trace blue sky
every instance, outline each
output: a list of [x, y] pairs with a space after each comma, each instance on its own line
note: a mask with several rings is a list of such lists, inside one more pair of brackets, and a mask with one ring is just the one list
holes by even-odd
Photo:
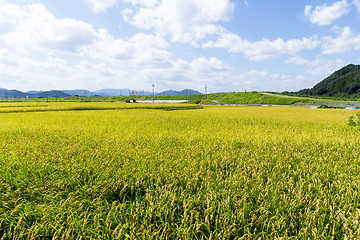
[[187, 88], [203, 91], [206, 84], [209, 92], [250, 91], [294, 91], [311, 87], [336, 70], [350, 63], [359, 64], [360, 58], [360, 0], [342, 0], [338, 1], [322, 0], [295, 1], [283, 0], [83, 0], [0, 0], [0, 88], [26, 90], [83, 89], [96, 90], [106, 88], [125, 88], [151, 91], [153, 83], [157, 92], [169, 89], [180, 90]]

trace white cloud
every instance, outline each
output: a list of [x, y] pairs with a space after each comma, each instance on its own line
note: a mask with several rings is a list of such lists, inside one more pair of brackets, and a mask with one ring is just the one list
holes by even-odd
[[5, 2], [0, 2], [0, 25], [7, 23], [15, 24], [19, 19], [23, 18], [24, 15], [26, 15], [26, 11], [25, 11], [20, 7], [16, 5], [12, 4], [8, 4]]
[[349, 12], [349, 5], [346, 0], [341, 0], [343, 1], [337, 1], [330, 5], [322, 5], [316, 6], [313, 10], [313, 7], [309, 5], [305, 5], [304, 15], [310, 22], [321, 26], [329, 25], [334, 21], [340, 18]]
[[322, 50], [324, 54], [342, 53], [348, 51], [355, 49], [355, 50], [359, 50], [360, 48], [360, 34], [358, 35], [354, 34], [351, 30], [349, 26], [343, 28], [343, 30], [340, 35], [336, 38], [330, 37], [325, 37], [324, 39], [324, 43], [322, 47]]
[[17, 66], [18, 64], [18, 60], [19, 60], [17, 55], [9, 51], [8, 49], [4, 48], [2, 49], [0, 49], [0, 63], [4, 65], [2, 66]]
[[308, 49], [313, 49], [317, 47], [320, 43], [318, 40], [311, 38], [293, 39], [286, 41], [279, 38], [275, 40], [262, 39], [262, 41], [252, 42], [245, 40], [238, 36], [231, 33], [225, 33], [220, 35], [219, 39], [216, 42], [210, 41], [202, 45], [205, 48], [223, 48], [228, 49], [229, 52], [239, 53], [243, 53], [246, 57], [253, 61], [260, 61], [270, 59], [277, 57], [281, 55], [291, 54], [295, 54], [303, 50]]
[[[232, 16], [234, 5], [230, 0], [225, 0], [221, 1], [215, 0], [163, 0], [155, 5], [144, 6], [140, 8], [131, 16], [128, 11], [124, 12], [124, 19], [139, 28], [148, 30], [152, 29], [163, 36], [170, 35], [172, 40], [176, 42], [192, 43], [193, 45], [197, 45], [197, 41], [204, 39], [208, 35], [218, 34], [223, 28], [215, 24], [222, 21], [228, 21]], [[134, 4], [140, 1], [132, 1]]]
[[[18, 7], [11, 4], [4, 7], [9, 7], [14, 10], [8, 14], [8, 19], [12, 19], [11, 22], [14, 27], [14, 31], [6, 33], [0, 36], [0, 40], [10, 46], [13, 46], [17, 49], [26, 52], [32, 49], [33, 50], [77, 52], [82, 46], [91, 44], [97, 38], [97, 34], [92, 25], [73, 19], [66, 18], [64, 19], [56, 19], [43, 5], [39, 4], [27, 5], [22, 7]], [[1, 11], [3, 6], [1, 6], [0, 11]]]
[[[200, 57], [189, 62], [182, 59], [179, 59], [171, 62], [171, 66], [167, 68], [163, 69], [157, 69], [155, 78], [158, 83], [163, 86], [164, 89], [168, 88], [172, 89], [187, 88], [199, 89], [202, 90], [205, 84], [214, 86], [218, 89], [222, 87], [225, 89], [232, 85], [229, 74], [228, 70], [230, 69], [230, 66], [222, 61], [214, 57], [209, 59], [202, 57]], [[155, 69], [151, 70], [154, 74]]]
[[357, 9], [357, 10], [360, 15], [360, 0], [353, 0], [353, 3]]
[[54, 16], [42, 4], [32, 4], [21, 6], [10, 5], [14, 10], [7, 18], [12, 20], [5, 23], [11, 25], [7, 32], [0, 34], [0, 42], [2, 46], [0, 50], [0, 70], [2, 74], [0, 78], [3, 87], [10, 88], [19, 88], [23, 90], [37, 89], [39, 90], [88, 88], [92, 90], [109, 87], [141, 89], [154, 83], [158, 83], [164, 88], [180, 89], [186, 87], [197, 88], [205, 83], [227, 81], [227, 71], [230, 67], [222, 61], [216, 58], [205, 58], [201, 57], [188, 61], [175, 59], [168, 49], [170, 45], [161, 34], [156, 35], [141, 33], [137, 33], [128, 39], [116, 38], [104, 29], [96, 29], [90, 24], [71, 18], [59, 19]]
[[285, 62], [287, 63], [291, 63], [305, 67], [306, 72], [313, 75], [328, 75], [332, 73], [345, 65], [344, 61], [340, 59], [332, 60], [324, 58], [318, 58], [314, 60], [308, 60], [298, 56], [290, 58]]
[[153, 7], [158, 4], [159, 1], [157, 0], [122, 0], [125, 2], [132, 3], [134, 5], [141, 5], [147, 7]]
[[[60, 58], [50, 57], [46, 57], [43, 59], [37, 59], [15, 55], [11, 56], [12, 61], [4, 60], [3, 55], [4, 51], [0, 49], [0, 70], [3, 74], [0, 76], [1, 86], [9, 89], [30, 90], [73, 89], [86, 88], [90, 90], [96, 90], [107, 87], [117, 87], [122, 88], [123, 86], [132, 87], [132, 75], [127, 68], [125, 71], [120, 68], [116, 68], [105, 62], [101, 63], [95, 63], [90, 60], [84, 60], [77, 63], [71, 63]], [[10, 57], [7, 53], [4, 57]], [[16, 57], [16, 65], [13, 64], [15, 60]], [[143, 84], [143, 79], [140, 84]]]
[[107, 9], [112, 7], [117, 4], [120, 0], [85, 0], [89, 5], [93, 12], [98, 13], [105, 12]]
[[133, 86], [138, 85], [139, 87], [150, 86], [154, 83], [158, 89], [166, 90], [167, 89], [178, 89], [189, 88], [202, 90], [205, 84], [207, 84], [219, 87], [223, 85], [230, 87], [228, 71], [229, 66], [217, 58], [211, 58], [209, 59], [201, 57], [191, 61], [187, 61], [182, 59], [174, 60], [169, 61], [169, 65], [165, 67], [156, 67], [156, 66], [138, 69], [134, 72], [134, 68], [126, 69], [126, 78]]
[[222, 61], [214, 57], [210, 58], [209, 60], [203, 57], [196, 59], [191, 62], [190, 65], [192, 68], [199, 72], [217, 71], [221, 71], [229, 69], [229, 66]]
[[[45, 59], [37, 60], [33, 58], [23, 56], [11, 53], [12, 54], [7, 53], [8, 50], [1, 49], [0, 52], [0, 69], [2, 73], [1, 79], [2, 87], [11, 88], [19, 88], [20, 85], [23, 90], [38, 89], [44, 89], [44, 85], [48, 89], [57, 86], [58, 90], [62, 86], [71, 84], [71, 81], [77, 82], [72, 77], [74, 73], [68, 65], [67, 67], [67, 62], [62, 59], [50, 57], [45, 57]], [[3, 58], [4, 55], [6, 59]]]
[[217, 58], [213, 57], [209, 59], [202, 57], [193, 60], [190, 62], [180, 59], [174, 62], [173, 63], [172, 72], [177, 74], [186, 79], [198, 82], [205, 82], [220, 81], [219, 75], [220, 77], [227, 73], [225, 72], [230, 69], [230, 66]]
[[153, 67], [151, 66], [162, 67], [167, 66], [171, 57], [171, 53], [167, 50], [168, 44], [161, 36], [149, 35], [142, 33], [138, 33], [129, 39], [128, 40], [116, 39], [105, 30], [100, 30], [101, 35], [97, 41], [92, 45], [82, 48], [82, 54], [96, 60], [109, 63], [115, 66], [126, 66], [136, 68]]
[[123, 9], [121, 13], [125, 21], [129, 22], [130, 20], [131, 22], [131, 17], [133, 14], [134, 13], [133, 10], [129, 9], [130, 8], [126, 8], [124, 9]]
[[252, 69], [247, 72], [237, 76], [233, 81], [232, 85], [233, 85], [235, 89], [240, 89], [237, 91], [245, 91], [243, 90], [252, 91], [296, 91], [302, 88], [302, 86], [309, 84], [309, 80], [307, 77], [299, 75], [295, 76], [285, 74], [271, 73], [265, 70], [256, 70]]
[[[116, 39], [104, 29], [94, 29], [92, 25], [78, 20], [68, 18], [62, 19], [57, 19], [41, 4], [32, 4], [21, 6], [16, 6], [12, 4], [8, 4], [9, 9], [15, 9], [6, 15], [11, 21], [6, 22], [12, 26], [4, 33], [0, 33], [0, 43], [2, 47], [0, 51], [0, 67], [2, 74], [0, 78], [2, 83], [9, 87], [13, 87], [19, 81], [23, 81], [22, 88], [40, 89], [46, 86], [60, 89], [65, 85], [71, 87], [97, 86], [101, 88], [105, 86], [111, 87], [115, 79], [132, 79], [140, 69], [145, 68], [153, 69], [160, 68], [168, 68], [171, 64], [171, 55], [167, 50], [168, 44], [161, 36], [149, 35], [141, 33], [136, 34], [128, 40]], [[4, 6], [0, 5], [0, 13], [4, 11]], [[78, 63], [82, 58], [87, 60]], [[7, 79], [13, 80], [8, 83]]]

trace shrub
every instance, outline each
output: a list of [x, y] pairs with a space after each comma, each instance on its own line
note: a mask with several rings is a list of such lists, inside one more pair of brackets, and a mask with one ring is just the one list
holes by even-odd
[[349, 116], [348, 119], [348, 126], [359, 126], [360, 124], [360, 112], [359, 112], [354, 115], [356, 116]]

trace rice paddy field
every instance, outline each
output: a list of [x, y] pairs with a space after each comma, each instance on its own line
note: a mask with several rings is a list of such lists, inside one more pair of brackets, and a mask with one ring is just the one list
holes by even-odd
[[0, 103], [0, 239], [7, 239], [347, 239], [360, 238], [360, 128], [347, 126], [348, 117], [355, 114], [354, 110], [326, 109], [311, 109], [299, 107], [243, 107], [205, 106], [201, 108], [186, 104], [172, 105], [107, 103], [37, 103]]

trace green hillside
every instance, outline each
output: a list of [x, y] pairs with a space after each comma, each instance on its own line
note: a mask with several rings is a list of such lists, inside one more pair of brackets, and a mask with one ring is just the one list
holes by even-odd
[[[315, 99], [304, 98], [280, 96], [276, 95], [267, 95], [260, 92], [254, 92], [241, 92], [219, 93], [215, 93], [207, 94], [207, 97], [203, 94], [195, 95], [161, 96], [155, 97], [155, 100], [187, 100], [192, 103], [209, 104], [266, 104], [285, 105], [289, 105], [299, 103], [312, 103]], [[146, 97], [147, 101], [153, 98], [151, 97]]]
[[346, 66], [335, 72], [325, 79], [310, 89], [304, 89], [296, 93], [300, 94], [318, 96], [341, 97], [360, 97], [360, 65], [350, 64]]

